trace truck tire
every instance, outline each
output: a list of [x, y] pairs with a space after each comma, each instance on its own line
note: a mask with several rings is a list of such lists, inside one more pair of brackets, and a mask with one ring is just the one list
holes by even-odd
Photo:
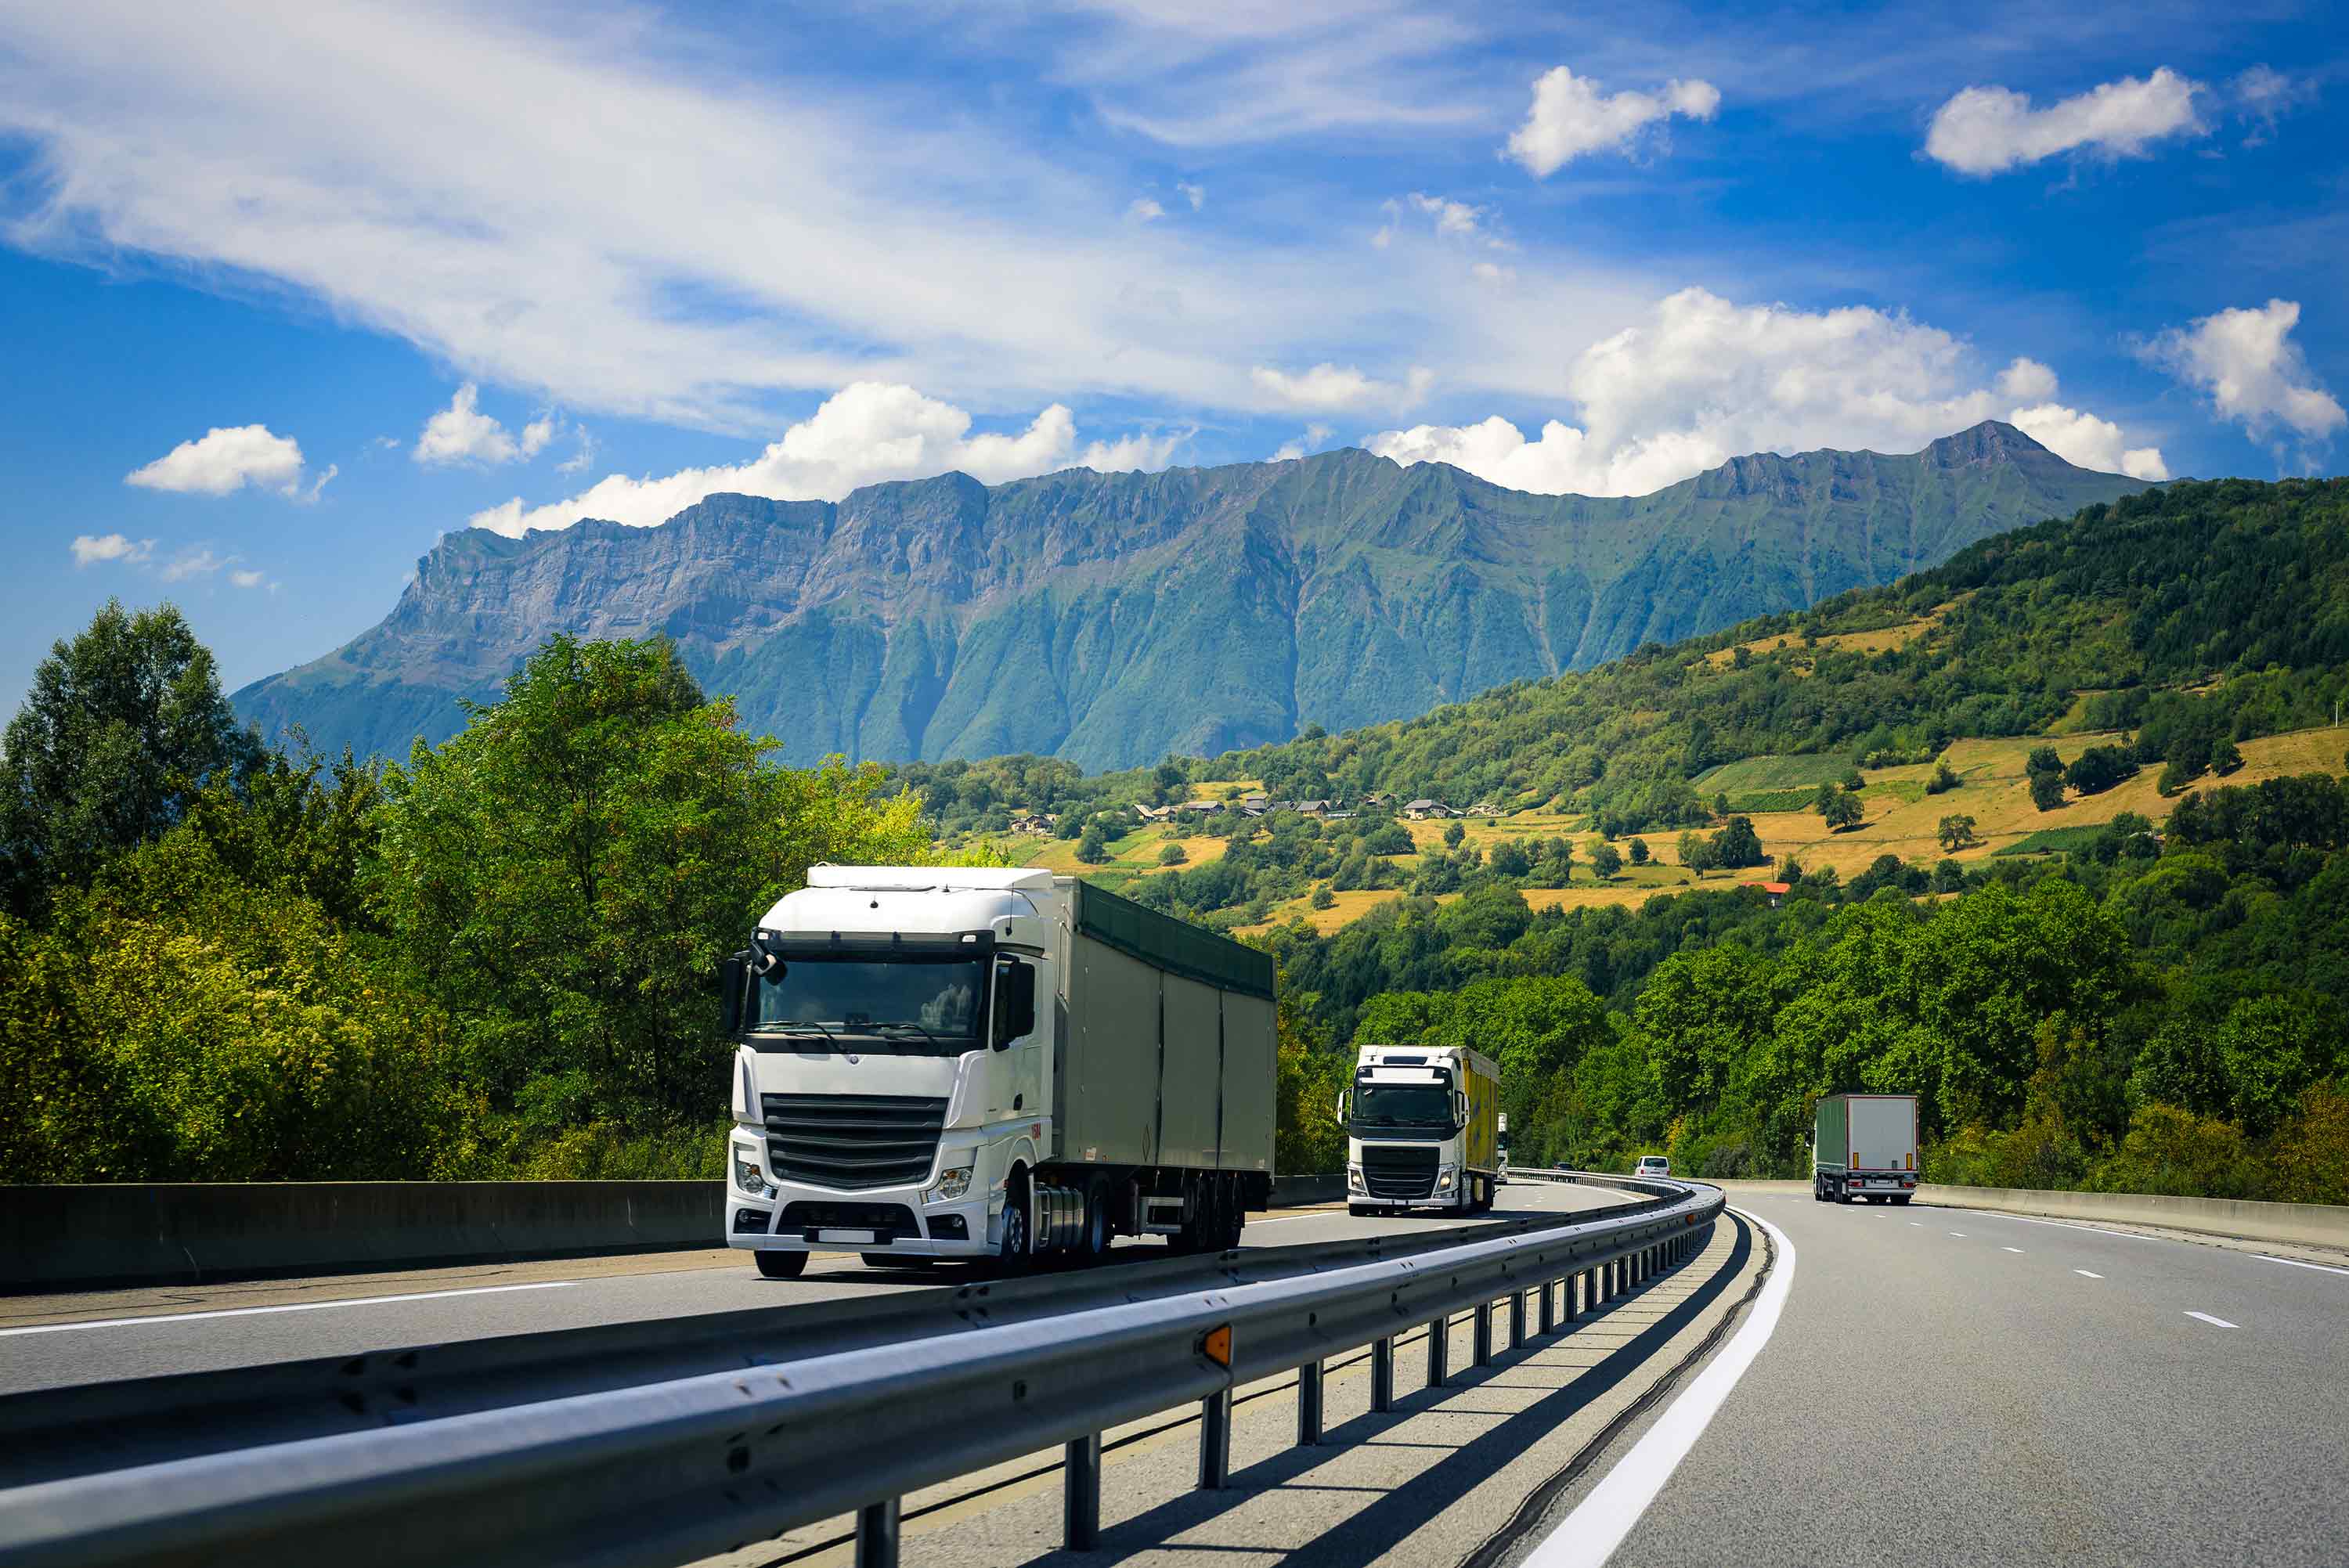
[[1897, 1206], [1908, 1206], [1911, 1200], [1911, 1195], [1906, 1194], [1895, 1195], [1891, 1200], [1892, 1203]]
[[788, 1252], [760, 1250], [753, 1253], [757, 1268], [761, 1276], [770, 1279], [793, 1279], [802, 1276], [810, 1255], [803, 1252]]
[[1349, 1203], [1348, 1210], [1350, 1216], [1357, 1218], [1366, 1217], [1374, 1212], [1369, 1206], [1356, 1203]]
[[1079, 1249], [1087, 1262], [1098, 1261], [1108, 1254], [1113, 1234], [1109, 1209], [1109, 1192], [1106, 1181], [1097, 1179], [1088, 1184], [1085, 1193], [1086, 1210]]
[[995, 1272], [1004, 1276], [1022, 1273], [1033, 1257], [1033, 1241], [1030, 1224], [1028, 1176], [1025, 1171], [1018, 1171], [1007, 1188], [998, 1253], [994, 1261]]

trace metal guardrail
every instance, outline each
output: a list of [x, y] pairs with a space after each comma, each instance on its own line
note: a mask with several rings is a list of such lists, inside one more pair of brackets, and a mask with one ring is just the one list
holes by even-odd
[[0, 1492], [0, 1564], [185, 1563], [329, 1556], [339, 1564], [671, 1564], [720, 1553], [843, 1512], [856, 1514], [859, 1564], [895, 1563], [899, 1500], [909, 1491], [1064, 1444], [1066, 1541], [1089, 1547], [1098, 1535], [1102, 1432], [1195, 1400], [1201, 1406], [1198, 1484], [1220, 1488], [1228, 1479], [1232, 1390], [1255, 1379], [1296, 1369], [1298, 1441], [1322, 1441], [1322, 1362], [1370, 1346], [1372, 1408], [1392, 1408], [1394, 1340], [1425, 1324], [1429, 1385], [1445, 1382], [1452, 1315], [1473, 1308], [1476, 1361], [1491, 1360], [1495, 1304], [1508, 1302], [1512, 1343], [1526, 1338], [1527, 1298], [1538, 1295], [1541, 1333], [1584, 1310], [1697, 1250], [1724, 1202], [1718, 1188], [1591, 1176], [1652, 1200], [1593, 1218], [1286, 1277], [1110, 1303], [874, 1345], [450, 1416], [270, 1443], [42, 1481]]

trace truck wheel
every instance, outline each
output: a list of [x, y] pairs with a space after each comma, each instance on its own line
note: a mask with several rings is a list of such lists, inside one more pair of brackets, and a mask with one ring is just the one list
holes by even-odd
[[768, 1279], [793, 1279], [802, 1276], [810, 1255], [803, 1252], [788, 1252], [760, 1250], [753, 1253], [759, 1274]]
[[1247, 1223], [1247, 1198], [1236, 1178], [1226, 1183], [1227, 1206], [1226, 1211], [1227, 1223], [1220, 1243], [1223, 1250], [1237, 1249]]
[[1895, 1195], [1891, 1200], [1892, 1203], [1897, 1206], [1908, 1206], [1912, 1199], [1910, 1195]]
[[1348, 1210], [1350, 1216], [1358, 1218], [1366, 1217], [1371, 1214], [1373, 1211], [1366, 1205], [1352, 1203], [1349, 1203]]
[[1030, 1263], [1032, 1253], [1032, 1239], [1030, 1229], [1027, 1180], [1022, 1172], [1007, 1188], [996, 1269], [999, 1274], [1009, 1275], [1021, 1272]]
[[1837, 1187], [1835, 1201], [1842, 1204], [1851, 1204], [1857, 1201], [1857, 1194], [1846, 1188]]
[[1081, 1248], [1086, 1261], [1098, 1261], [1110, 1252], [1112, 1235], [1109, 1208], [1109, 1196], [1106, 1183], [1097, 1180], [1089, 1184], [1085, 1191], [1086, 1208]]

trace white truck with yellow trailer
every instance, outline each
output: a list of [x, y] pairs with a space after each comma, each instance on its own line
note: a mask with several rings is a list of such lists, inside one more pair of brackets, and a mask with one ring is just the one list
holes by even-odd
[[819, 866], [761, 920], [750, 947], [724, 965], [727, 1028], [735, 1039], [727, 1235], [771, 1277], [797, 1277], [814, 1251], [856, 1251], [871, 1264], [980, 1258], [1014, 1269], [1039, 1253], [1100, 1257], [1119, 1236], [1160, 1236], [1182, 1250], [1218, 1250], [1237, 1244], [1247, 1211], [1268, 1207], [1273, 1172], [1276, 1059], [1273, 962], [1268, 955], [1071, 879], [1032, 869]]
[[1491, 1209], [1500, 1178], [1498, 1068], [1492, 1060], [1466, 1047], [1361, 1047], [1350, 1088], [1340, 1100], [1339, 1114], [1349, 1129], [1348, 1193], [1350, 1212], [1355, 1216], [1426, 1207], [1477, 1213]]

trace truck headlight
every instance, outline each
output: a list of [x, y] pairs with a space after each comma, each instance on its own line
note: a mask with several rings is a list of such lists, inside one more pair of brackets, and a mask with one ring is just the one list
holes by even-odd
[[734, 1181], [739, 1190], [747, 1195], [756, 1198], [770, 1199], [775, 1195], [775, 1190], [767, 1183], [764, 1172], [754, 1153], [737, 1147], [733, 1152]]
[[1357, 1164], [1348, 1167], [1348, 1185], [1350, 1192], [1366, 1192], [1366, 1184], [1361, 1167]]
[[1436, 1186], [1438, 1191], [1449, 1191], [1454, 1187], [1456, 1174], [1454, 1167], [1446, 1166], [1439, 1170]]
[[951, 1202], [962, 1198], [968, 1191], [972, 1178], [972, 1167], [967, 1165], [943, 1171], [931, 1195], [932, 1201]]

